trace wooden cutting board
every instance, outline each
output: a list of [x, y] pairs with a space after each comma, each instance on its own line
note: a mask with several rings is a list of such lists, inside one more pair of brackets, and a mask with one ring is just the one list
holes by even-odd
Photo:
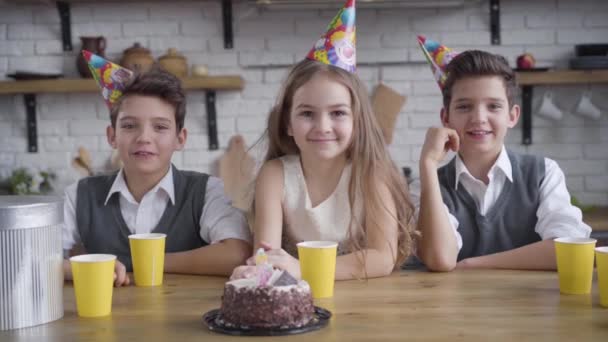
[[226, 193], [232, 200], [235, 207], [244, 210], [249, 210], [253, 193], [253, 187], [255, 160], [247, 153], [245, 143], [243, 137], [239, 135], [236, 135], [231, 138], [228, 148], [219, 161], [219, 174], [224, 183]]
[[392, 142], [395, 124], [398, 115], [406, 101], [406, 97], [400, 94], [393, 89], [381, 83], [376, 88], [372, 97], [372, 106], [382, 130], [387, 144]]

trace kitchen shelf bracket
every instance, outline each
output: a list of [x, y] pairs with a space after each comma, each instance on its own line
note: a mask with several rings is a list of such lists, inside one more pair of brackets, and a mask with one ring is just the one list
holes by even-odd
[[63, 51], [72, 51], [73, 49], [72, 43], [71, 24], [70, 3], [63, 1], [57, 1], [56, 5], [58, 10], [61, 22], [62, 43], [63, 47]]
[[26, 109], [26, 124], [28, 143], [28, 152], [34, 153], [38, 152], [37, 133], [36, 107], [36, 95], [31, 93], [25, 93], [24, 96], [24, 101]]
[[490, 0], [490, 18], [491, 40], [491, 45], [501, 45], [500, 28], [500, 0]]
[[219, 147], [217, 129], [217, 124], [216, 101], [216, 92], [211, 90], [206, 90], [206, 100], [207, 122], [207, 130], [208, 136], [209, 150], [217, 150]]
[[523, 85], [522, 88], [522, 145], [532, 145], [532, 109], [533, 89], [533, 85]]
[[222, 15], [223, 23], [224, 45], [224, 49], [232, 49], [234, 45], [233, 38], [233, 21], [232, 4], [232, 0], [222, 0]]

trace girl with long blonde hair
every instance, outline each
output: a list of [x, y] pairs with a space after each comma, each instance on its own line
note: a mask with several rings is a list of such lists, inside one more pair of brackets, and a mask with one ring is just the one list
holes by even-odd
[[[266, 248], [269, 262], [299, 278], [300, 270], [295, 243], [307, 240], [331, 240], [339, 243], [336, 265], [336, 279], [386, 276], [399, 266], [412, 251], [415, 228], [412, 221], [413, 208], [408, 195], [407, 184], [390, 158], [381, 130], [373, 112], [365, 87], [356, 75], [337, 67], [304, 59], [292, 68], [280, 91], [277, 102], [270, 113], [266, 135], [268, 146], [266, 157], [256, 180], [254, 203], [252, 207], [255, 249]], [[241, 266], [234, 271], [233, 278], [246, 277], [255, 273], [251, 267]]]
[[[268, 119], [266, 135], [268, 146], [266, 157], [256, 180], [254, 201], [251, 212], [255, 249], [264, 248], [272, 265], [285, 270], [297, 278], [301, 277], [296, 245], [300, 241], [332, 241], [338, 243], [338, 256], [336, 260], [336, 279], [386, 276], [399, 266], [412, 251], [415, 229], [412, 221], [413, 207], [408, 196], [407, 184], [389, 157], [381, 130], [373, 112], [365, 87], [356, 75], [355, 28], [355, 0], [347, 0], [345, 5], [331, 21], [326, 32], [314, 45], [304, 60], [295, 65], [289, 72]], [[256, 270], [251, 266], [240, 266], [233, 272], [233, 278], [253, 276]], [[254, 264], [253, 257], [246, 262], [250, 265]]]

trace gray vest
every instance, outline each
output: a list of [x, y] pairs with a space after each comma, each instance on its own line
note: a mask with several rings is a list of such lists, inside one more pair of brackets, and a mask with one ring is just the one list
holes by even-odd
[[449, 163], [438, 170], [439, 181], [443, 200], [451, 214], [455, 216], [459, 223], [458, 230], [462, 237], [463, 244], [458, 256], [459, 261], [466, 258], [490, 254], [509, 250], [540, 241], [540, 237], [535, 231], [537, 220], [536, 212], [540, 201], [539, 190], [545, 175], [545, 165], [544, 158], [535, 156], [518, 154], [507, 151], [512, 167], [513, 182], [506, 180], [502, 191], [493, 207], [483, 216], [479, 213], [476, 203], [470, 194], [460, 185], [455, 191], [455, 158]]
[[[122, 216], [119, 203], [120, 193], [115, 193], [111, 196], [106, 206], [104, 203], [117, 174], [90, 177], [80, 180], [77, 187], [76, 222], [83, 246], [88, 253], [99, 253], [114, 254], [126, 267], [128, 271], [132, 271], [132, 267], [128, 237], [131, 234]], [[167, 234], [165, 245], [166, 252], [175, 252], [189, 250], [208, 245], [200, 236], [200, 220], [205, 200], [206, 185], [209, 175], [188, 171], [179, 171], [172, 165], [175, 194], [175, 204], [168, 201], [164, 212], [159, 222], [152, 232]]]

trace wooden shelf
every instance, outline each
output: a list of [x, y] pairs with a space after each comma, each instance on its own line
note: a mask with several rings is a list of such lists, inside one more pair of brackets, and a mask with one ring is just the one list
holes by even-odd
[[529, 145], [532, 143], [532, 110], [533, 90], [534, 86], [541, 85], [564, 85], [581, 84], [604, 83], [608, 83], [608, 69], [596, 69], [594, 70], [564, 70], [536, 72], [532, 71], [526, 72], [517, 72], [517, 77], [518, 83], [522, 90], [522, 144]]
[[[18, 94], [31, 93], [35, 94], [50, 93], [90, 92], [96, 92], [101, 90], [93, 79], [53, 79], [49, 80], [11, 81], [0, 81], [0, 94]], [[190, 77], [182, 79], [182, 84], [185, 90], [243, 90], [244, 82], [240, 76], [209, 76], [207, 77]]]
[[[28, 152], [38, 152], [37, 133], [36, 95], [46, 93], [67, 93], [90, 92], [100, 92], [100, 89], [94, 79], [46, 79], [48, 80], [12, 81], [0, 81], [0, 95], [20, 94], [24, 94], [24, 103], [26, 107], [26, 123], [28, 139]], [[208, 76], [206, 77], [190, 77], [182, 79], [182, 85], [185, 90], [205, 90], [206, 94], [205, 98], [207, 119], [207, 129], [209, 141], [209, 149], [214, 150], [219, 148], [217, 129], [216, 106], [216, 90], [241, 90], [244, 86], [244, 80], [239, 76]]]
[[593, 83], [608, 83], [608, 69], [597, 69], [595, 70], [566, 70], [556, 71], [534, 72], [517, 72], [518, 83], [522, 86], [529, 85], [563, 85], [570, 84]]

